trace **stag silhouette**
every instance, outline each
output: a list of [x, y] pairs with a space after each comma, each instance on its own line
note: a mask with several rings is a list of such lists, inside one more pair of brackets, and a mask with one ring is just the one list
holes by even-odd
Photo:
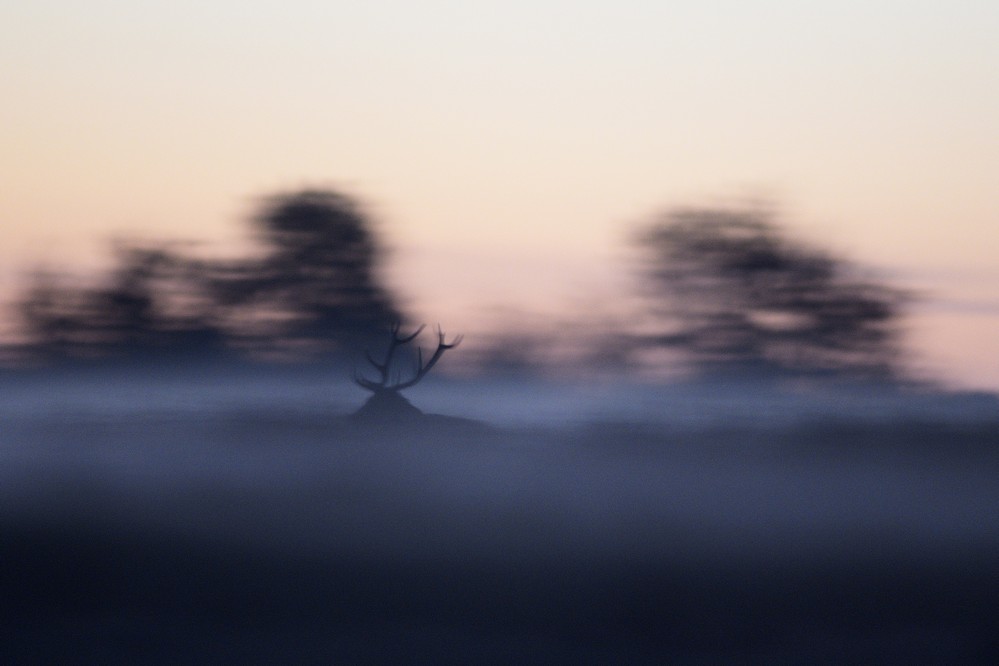
[[425, 328], [425, 324], [421, 325], [409, 335], [400, 335], [401, 326], [397, 323], [392, 326], [389, 344], [383, 360], [379, 362], [366, 350], [365, 355], [368, 361], [378, 371], [378, 378], [373, 380], [355, 372], [354, 381], [372, 394], [362, 407], [354, 413], [355, 417], [380, 421], [394, 421], [422, 416], [423, 412], [411, 404], [400, 392], [406, 389], [412, 387], [424, 378], [440, 359], [447, 350], [457, 347], [463, 338], [459, 335], [451, 343], [447, 343], [443, 330], [437, 327], [438, 345], [432, 356], [425, 362], [422, 348], [417, 345], [415, 364], [408, 378], [404, 380], [402, 373], [392, 365], [397, 360], [396, 352], [399, 348], [412, 343]]

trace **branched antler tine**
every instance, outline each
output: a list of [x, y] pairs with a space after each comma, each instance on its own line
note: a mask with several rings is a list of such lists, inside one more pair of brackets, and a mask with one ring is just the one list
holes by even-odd
[[422, 324], [412, 335], [399, 337], [400, 324], [397, 322], [392, 326], [391, 337], [384, 364], [384, 370], [383, 374], [386, 385], [389, 380], [389, 370], [396, 348], [413, 340], [423, 329]]
[[365, 356], [369, 363], [373, 366], [380, 371], [384, 368], [384, 364], [378, 363], [371, 355], [369, 350], [365, 350]]
[[441, 344], [434, 353], [426, 364], [422, 368], [420, 372], [421, 377], [429, 372], [429, 371], [443, 355], [444, 352], [451, 347]]
[[377, 369], [381, 377], [380, 386], [385, 386], [388, 381], [389, 369], [389, 365], [391, 354], [388, 354], [385, 363], [376, 362], [371, 355], [369, 350], [365, 350], [365, 355], [370, 364]]
[[399, 336], [400, 325], [397, 321], [392, 328], [392, 335], [386, 355], [384, 364], [377, 366], [381, 372], [383, 378], [382, 387], [396, 388], [400, 384], [400, 380], [398, 370], [394, 374], [394, 378], [391, 379], [391, 384], [397, 386], [390, 386], [391, 365], [396, 349], [401, 346], [407, 344], [416, 338], [424, 329], [425, 325], [420, 325], [412, 334], [404, 336]]
[[[362, 376], [355, 368], [353, 371], [353, 378], [356, 383], [364, 388], [373, 391], [380, 385]], [[381, 366], [371, 357], [370, 353], [366, 349], [365, 355], [371, 364], [381, 371]]]
[[397, 326], [393, 331], [393, 339], [399, 344], [405, 344], [410, 342], [416, 338], [422, 331], [425, 327], [425, 324], [421, 324], [412, 334], [400, 338], [397, 334], [399, 330]]
[[353, 376], [355, 383], [364, 388], [371, 391], [376, 391], [380, 386], [380, 385], [365, 378], [355, 371]]
[[423, 354], [422, 347], [417, 347], [417, 357], [415, 363], [415, 372], [414, 377], [419, 376], [423, 369]]
[[459, 345], [464, 336], [460, 335], [456, 336], [456, 337], [452, 343], [445, 343], [445, 335], [439, 324], [438, 324], [437, 329], [439, 341], [439, 346], [445, 349], [450, 349]]
[[438, 341], [437, 349], [425, 364], [422, 347], [417, 346], [414, 373], [413, 377], [407, 381], [401, 381], [401, 372], [397, 369], [393, 369], [392, 364], [396, 349], [415, 340], [427, 325], [422, 324], [409, 335], [400, 335], [401, 325], [397, 320], [390, 327], [391, 334], [384, 360], [377, 362], [368, 349], [365, 353], [366, 360], [379, 372], [380, 381], [375, 381], [365, 378], [355, 370], [354, 381], [359, 385], [374, 392], [385, 390], [396, 391], [411, 387], [423, 378], [438, 361], [445, 351], [459, 345], [463, 336], [457, 336], [451, 343], [447, 342], [443, 331], [437, 325]]
[[413, 386], [424, 377], [443, 355], [446, 350], [453, 348], [462, 340], [460, 335], [451, 343], [446, 343], [444, 333], [438, 328], [438, 335], [439, 341], [437, 349], [426, 364], [423, 364], [422, 349], [418, 349], [418, 367], [416, 375], [409, 381], [394, 387], [399, 390]]
[[372, 391], [389, 387], [391, 383], [399, 384], [399, 372], [393, 373], [391, 366], [394, 355], [397, 348], [412, 341], [424, 329], [423, 324], [410, 335], [400, 336], [401, 323], [395, 320], [390, 327], [390, 338], [383, 362], [379, 362], [372, 356], [370, 350], [365, 350], [365, 356], [367, 360], [378, 372], [380, 376], [380, 381], [376, 382], [360, 376], [355, 372], [355, 382]]

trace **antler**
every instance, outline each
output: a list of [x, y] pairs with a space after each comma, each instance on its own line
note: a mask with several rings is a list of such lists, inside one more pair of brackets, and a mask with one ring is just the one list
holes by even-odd
[[416, 374], [411, 380], [394, 386], [394, 390], [401, 390], [412, 386], [419, 382], [430, 370], [443, 355], [446, 350], [454, 348], [459, 345], [464, 336], [459, 335], [450, 343], [445, 343], [445, 335], [438, 324], [437, 330], [438, 336], [438, 347], [428, 362], [424, 366], [422, 348], [417, 347], [417, 353]]
[[391, 366], [395, 351], [399, 347], [413, 341], [425, 328], [425, 324], [419, 326], [411, 335], [399, 336], [400, 324], [394, 323], [391, 330], [391, 337], [384, 361], [380, 363], [373, 358], [368, 350], [364, 353], [368, 361], [379, 373], [380, 377], [379, 381], [372, 381], [355, 372], [354, 379], [357, 384], [368, 390], [375, 392], [383, 390], [398, 391], [413, 386], [425, 376], [447, 350], [456, 347], [461, 341], [463, 336], [458, 336], [450, 343], [445, 342], [445, 333], [438, 327], [438, 347], [428, 362], [424, 365], [422, 348], [417, 347], [417, 359], [414, 376], [409, 381], [401, 382], [396, 372], [395, 383], [390, 383], [392, 372]]

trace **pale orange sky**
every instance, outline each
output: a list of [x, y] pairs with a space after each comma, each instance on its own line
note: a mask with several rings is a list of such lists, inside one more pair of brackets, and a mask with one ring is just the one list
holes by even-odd
[[97, 0], [83, 4], [43, 1], [0, 7], [0, 277], [8, 290], [34, 261], [94, 263], [112, 236], [196, 239], [231, 249], [257, 196], [307, 185], [338, 186], [366, 202], [394, 254], [390, 277], [421, 314], [473, 332], [494, 306], [542, 311], [573, 307], [617, 288], [627, 231], [659, 209], [747, 195], [771, 198], [796, 234], [933, 294], [912, 320], [912, 344], [929, 365], [957, 384], [999, 389], [999, 124], [999, 5], [969, 0], [940, 3], [842, 0], [825, 6], [788, 0], [695, 2], [511, 0], [506, 3], [378, 0], [363, 3]]

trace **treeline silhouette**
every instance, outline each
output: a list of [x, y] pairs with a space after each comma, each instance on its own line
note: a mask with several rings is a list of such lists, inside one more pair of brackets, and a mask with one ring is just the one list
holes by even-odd
[[767, 209], [749, 206], [737, 209], [711, 208], [673, 210], [658, 218], [636, 237], [644, 252], [643, 276], [647, 302], [648, 332], [638, 341], [642, 347], [676, 350], [696, 375], [718, 379], [838, 378], [880, 382], [900, 380], [904, 362], [901, 351], [901, 315], [909, 297], [907, 292], [852, 275], [850, 265], [826, 252], [786, 237]]
[[391, 294], [381, 284], [376, 274], [381, 252], [365, 214], [349, 197], [330, 191], [307, 190], [268, 197], [250, 221], [262, 251], [249, 258], [234, 260], [196, 259], [168, 246], [121, 245], [117, 247], [111, 272], [99, 287], [78, 287], [53, 274], [36, 273], [18, 307], [26, 340], [20, 351], [23, 359], [46, 364], [65, 363], [241, 359], [344, 360], [402, 315]]
[[[173, 245], [118, 245], [112, 267], [99, 287], [80, 287], [52, 274], [37, 273], [18, 304], [25, 341], [18, 351], [21, 359], [41, 364], [193, 360], [235, 361], [276, 359], [303, 362], [356, 362], [365, 349], [385, 343], [391, 327], [406, 319], [395, 296], [378, 278], [384, 255], [365, 212], [349, 196], [329, 190], [306, 190], [268, 196], [250, 222], [261, 251], [244, 259], [216, 260], [191, 257]], [[789, 238], [768, 210], [751, 206], [676, 209], [654, 218], [635, 235], [639, 264], [641, 302], [632, 319], [611, 331], [604, 325], [581, 325], [576, 329], [602, 331], [563, 363], [624, 370], [655, 363], [656, 354], [675, 357], [689, 376], [714, 379], [842, 378], [877, 382], [895, 381], [902, 377], [901, 320], [907, 295], [895, 288], [853, 276], [848, 262]], [[480, 372], [520, 375], [550, 371], [553, 355], [541, 348], [545, 342], [525, 331], [497, 331], [492, 345], [478, 354]]]

